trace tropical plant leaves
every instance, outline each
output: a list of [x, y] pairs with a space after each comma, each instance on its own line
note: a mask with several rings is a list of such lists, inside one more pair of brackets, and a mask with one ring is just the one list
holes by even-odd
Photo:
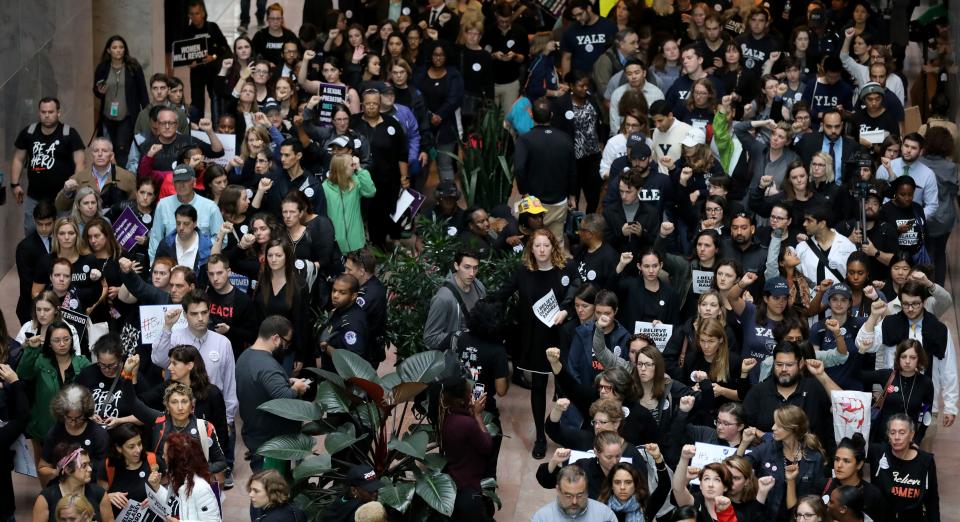
[[368, 402], [361, 405], [357, 408], [357, 414], [359, 417], [362, 424], [372, 432], [378, 432], [382, 421], [382, 417], [378, 406], [372, 403]]
[[428, 442], [429, 444], [429, 434], [422, 432], [411, 433], [407, 435], [402, 439], [393, 439], [389, 441], [387, 446], [389, 450], [395, 450], [406, 455], [422, 460], [425, 458]]
[[498, 485], [494, 477], [488, 477], [481, 480], [481, 486], [482, 494], [492, 500], [496, 506], [497, 510], [502, 509], [502, 502], [497, 492]]
[[414, 382], [428, 382], [433, 380], [444, 370], [444, 355], [442, 351], [434, 350], [428, 350], [413, 355], [404, 360], [397, 368], [397, 373], [400, 377], [401, 381], [405, 383]]
[[405, 403], [415, 398], [420, 393], [426, 389], [428, 385], [420, 382], [404, 382], [395, 386], [392, 391], [391, 404], [394, 405]]
[[289, 420], [305, 422], [306, 421], [312, 421], [323, 417], [323, 409], [317, 404], [299, 399], [280, 398], [268, 401], [260, 405], [257, 409]]
[[327, 453], [333, 455], [361, 440], [364, 436], [357, 436], [354, 424], [348, 423], [339, 427], [337, 431], [328, 434], [324, 441], [324, 447]]
[[398, 373], [393, 372], [380, 378], [380, 383], [385, 391], [394, 389], [393, 388], [397, 385], [401, 383], [401, 379]]
[[322, 454], [309, 457], [299, 464], [293, 471], [293, 476], [296, 481], [300, 481], [329, 472], [332, 469], [331, 458], [330, 454]]
[[452, 514], [457, 493], [455, 484], [452, 478], [448, 475], [444, 473], [437, 473], [433, 474], [420, 474], [416, 483], [415, 490], [417, 495], [421, 498], [433, 509], [448, 517]]
[[335, 373], [330, 371], [318, 368], [313, 367], [309, 367], [304, 369], [317, 375], [323, 380], [329, 381], [338, 386], [342, 388], [346, 386], [342, 377]]
[[395, 482], [388, 479], [384, 479], [385, 484], [379, 491], [378, 500], [388, 506], [404, 514], [409, 507], [414, 497], [415, 487], [413, 483], [402, 481]]
[[310, 436], [302, 434], [295, 435], [282, 435], [271, 439], [266, 442], [258, 449], [257, 454], [262, 456], [280, 460], [301, 460], [313, 454], [313, 449], [316, 441]]
[[379, 377], [371, 364], [360, 356], [348, 350], [335, 350], [332, 356], [333, 362], [338, 374], [345, 380], [349, 380], [356, 377], [379, 384]]
[[433, 471], [439, 472], [443, 470], [447, 463], [447, 459], [438, 453], [430, 453], [426, 454], [424, 460], [429, 468]]
[[326, 413], [349, 413], [350, 407], [350, 403], [345, 391], [328, 381], [325, 381], [318, 384], [315, 402], [321, 405]]

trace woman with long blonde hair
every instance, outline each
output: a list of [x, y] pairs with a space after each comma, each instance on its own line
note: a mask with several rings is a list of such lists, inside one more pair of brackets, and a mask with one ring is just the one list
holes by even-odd
[[342, 252], [347, 253], [363, 248], [366, 242], [365, 231], [360, 207], [362, 198], [372, 198], [377, 190], [368, 171], [359, 167], [353, 156], [342, 154], [332, 156], [328, 178], [322, 183], [327, 203], [327, 215], [333, 224], [337, 242]]

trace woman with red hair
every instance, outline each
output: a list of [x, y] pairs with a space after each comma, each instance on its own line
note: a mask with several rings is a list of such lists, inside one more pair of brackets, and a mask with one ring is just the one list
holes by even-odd
[[199, 441], [184, 433], [172, 433], [166, 441], [164, 447], [170, 489], [160, 485], [159, 474], [153, 473], [148, 481], [151, 488], [156, 491], [161, 499], [166, 501], [171, 490], [178, 496], [179, 509], [179, 519], [202, 522], [221, 522], [222, 518], [219, 503], [210, 483], [211, 475]]

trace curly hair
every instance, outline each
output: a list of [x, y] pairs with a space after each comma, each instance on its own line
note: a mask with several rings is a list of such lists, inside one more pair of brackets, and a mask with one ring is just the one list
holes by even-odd
[[186, 494], [190, 495], [194, 486], [194, 477], [197, 476], [209, 482], [211, 478], [208, 463], [203, 453], [199, 440], [183, 433], [172, 433], [165, 441], [164, 457], [167, 465], [167, 472], [173, 491], [178, 491], [181, 486], [186, 485]]
[[276, 470], [270, 469], [257, 472], [248, 479], [247, 486], [248, 490], [254, 481], [260, 482], [267, 495], [269, 501], [268, 506], [273, 507], [285, 504], [289, 501], [291, 492], [290, 487], [286, 480]]
[[190, 387], [181, 383], [175, 382], [170, 384], [165, 388], [163, 398], [163, 404], [166, 405], [169, 401], [171, 396], [175, 394], [180, 394], [186, 396], [192, 403], [194, 400], [194, 396]]
[[523, 261], [524, 267], [531, 271], [538, 271], [538, 266], [533, 254], [533, 245], [537, 237], [542, 236], [547, 238], [551, 245], [551, 252], [550, 261], [554, 268], [563, 268], [566, 263], [566, 259], [557, 239], [551, 231], [545, 228], [532, 231], [523, 252]]
[[84, 386], [77, 384], [69, 384], [59, 390], [50, 403], [51, 413], [58, 422], [63, 422], [67, 414], [71, 412], [80, 412], [86, 418], [92, 416], [94, 412], [94, 403], [90, 390]]

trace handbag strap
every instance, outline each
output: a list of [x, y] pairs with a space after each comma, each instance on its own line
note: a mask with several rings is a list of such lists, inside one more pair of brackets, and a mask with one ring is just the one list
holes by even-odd
[[682, 371], [685, 361], [685, 357], [689, 343], [689, 337], [684, 334], [682, 348], [679, 359], [679, 365]]
[[892, 370], [888, 379], [882, 390], [880, 395], [877, 401], [876, 406], [878, 409], [882, 409], [887, 395], [887, 390], [892, 384], [896, 371]]
[[844, 281], [845, 279], [839, 272], [830, 266], [827, 258], [823, 251], [816, 242], [811, 238], [807, 238], [806, 243], [815, 254], [823, 265], [825, 269], [831, 272], [836, 277], [838, 282]]

